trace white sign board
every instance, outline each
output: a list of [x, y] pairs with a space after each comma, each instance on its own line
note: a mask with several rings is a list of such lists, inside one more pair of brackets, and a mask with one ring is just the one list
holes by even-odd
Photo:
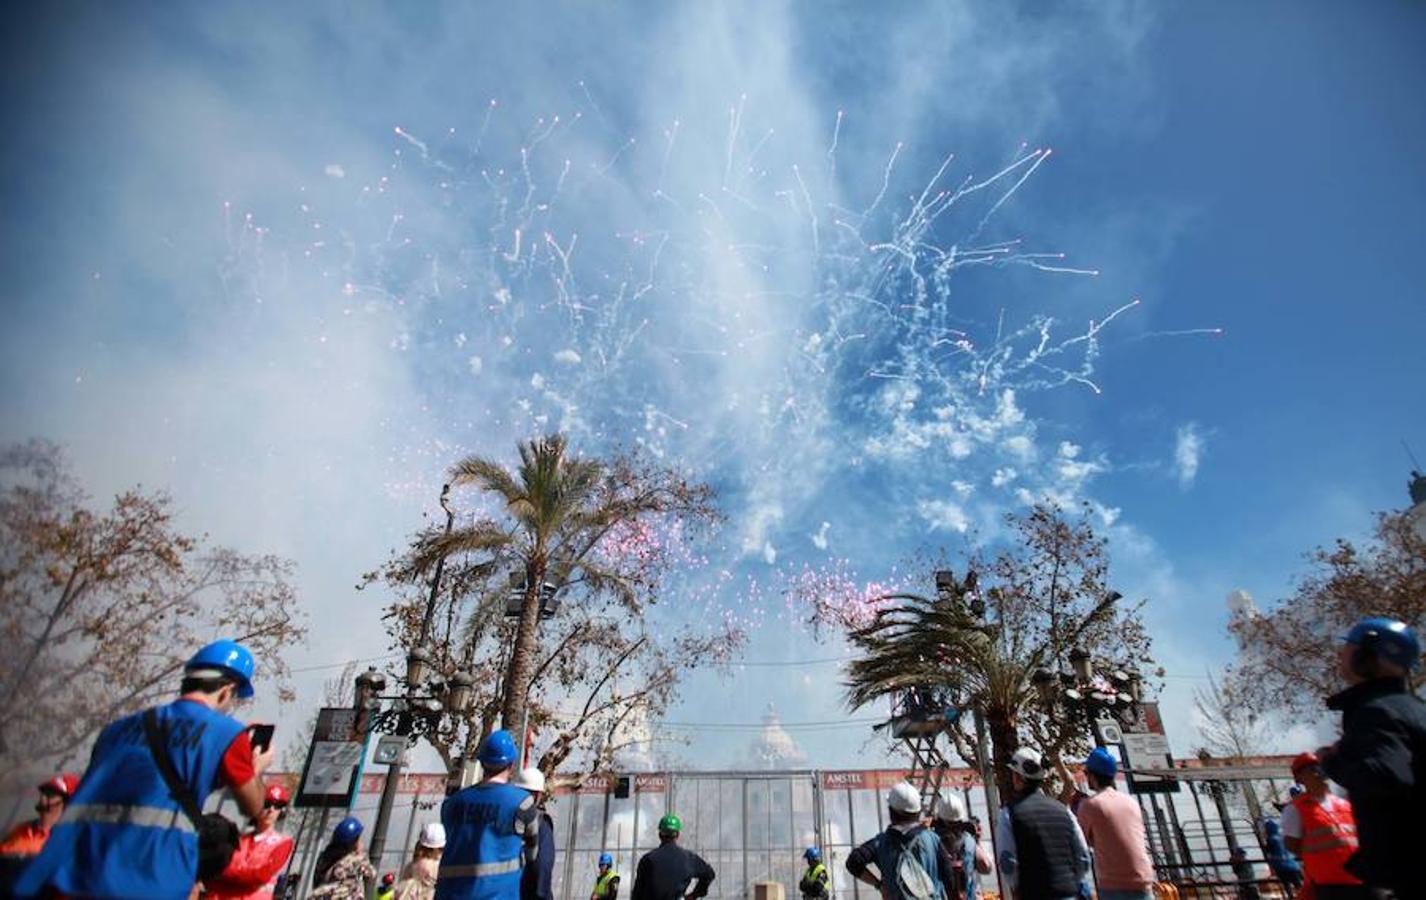
[[1130, 769], [1171, 769], [1171, 762], [1169, 744], [1166, 735], [1147, 733], [1126, 733], [1122, 735], [1125, 752]]
[[345, 795], [349, 793], [354, 773], [353, 768], [360, 761], [363, 745], [357, 742], [318, 741], [313, 744], [311, 759], [300, 792], [307, 795]]

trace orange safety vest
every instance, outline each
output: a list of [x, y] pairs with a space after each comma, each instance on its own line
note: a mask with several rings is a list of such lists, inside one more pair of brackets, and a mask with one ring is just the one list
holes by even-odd
[[1328, 885], [1345, 884], [1355, 885], [1363, 883], [1345, 869], [1345, 864], [1357, 849], [1358, 843], [1354, 816], [1349, 802], [1340, 798], [1325, 806], [1307, 794], [1302, 794], [1292, 801], [1299, 815], [1302, 829], [1300, 855], [1307, 879], [1316, 884]]
[[41, 828], [37, 819], [23, 823], [13, 828], [0, 844], [0, 856], [24, 858], [33, 857], [41, 851], [50, 833], [49, 829]]

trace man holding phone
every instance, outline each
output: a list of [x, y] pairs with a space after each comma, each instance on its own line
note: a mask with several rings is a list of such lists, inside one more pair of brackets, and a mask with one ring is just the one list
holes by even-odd
[[105, 727], [96, 741], [88, 767], [58, 826], [16, 887], [17, 896], [145, 897], [154, 900], [187, 900], [199, 876], [200, 848], [199, 823], [179, 795], [186, 793], [199, 809], [216, 788], [228, 786], [244, 814], [255, 820], [264, 810], [265, 788], [261, 775], [272, 762], [272, 747], [255, 752], [249, 729], [229, 715], [239, 701], [253, 696], [254, 657], [247, 648], [231, 640], [219, 640], [202, 648], [185, 664], [178, 698], [173, 702], [122, 718]]

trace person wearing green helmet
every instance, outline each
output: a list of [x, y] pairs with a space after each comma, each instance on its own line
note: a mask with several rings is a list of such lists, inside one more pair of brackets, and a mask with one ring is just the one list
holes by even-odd
[[697, 854], [678, 846], [678, 841], [683, 829], [681, 819], [670, 812], [658, 821], [660, 847], [642, 856], [637, 866], [630, 900], [696, 900], [705, 896], [716, 874], [710, 865]]

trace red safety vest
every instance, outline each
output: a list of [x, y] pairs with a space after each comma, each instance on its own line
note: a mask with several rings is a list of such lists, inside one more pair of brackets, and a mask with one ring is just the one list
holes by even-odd
[[1292, 800], [1300, 818], [1302, 831], [1300, 855], [1307, 878], [1314, 883], [1325, 885], [1348, 884], [1354, 885], [1363, 883], [1345, 869], [1345, 864], [1359, 846], [1351, 803], [1340, 798], [1329, 799], [1326, 806], [1305, 793]]

